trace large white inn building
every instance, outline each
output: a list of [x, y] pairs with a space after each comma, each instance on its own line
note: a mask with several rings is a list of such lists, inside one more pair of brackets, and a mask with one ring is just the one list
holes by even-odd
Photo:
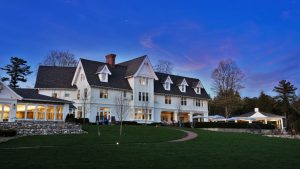
[[116, 54], [110, 54], [106, 56], [106, 63], [91, 60], [81, 59], [76, 67], [64, 67], [40, 66], [38, 72], [35, 87], [39, 94], [53, 97], [73, 102], [76, 108], [74, 111], [77, 118], [82, 117], [89, 118], [90, 122], [95, 122], [98, 113], [101, 119], [106, 119], [110, 121], [119, 120], [116, 111], [120, 111], [118, 107], [120, 99], [125, 99], [128, 106], [128, 112], [126, 118], [127, 121], [147, 122], [147, 123], [156, 122], [164, 122], [169, 123], [181, 121], [186, 122], [191, 121], [194, 115], [208, 115], [208, 101], [209, 97], [199, 79], [161, 73], [155, 72], [148, 57], [146, 56], [139, 57], [128, 61], [116, 64], [115, 62]]

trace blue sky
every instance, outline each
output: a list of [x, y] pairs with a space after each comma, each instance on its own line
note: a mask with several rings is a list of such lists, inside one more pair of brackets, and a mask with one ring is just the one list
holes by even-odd
[[[232, 58], [246, 74], [245, 88], [241, 92], [243, 96], [257, 96], [261, 90], [273, 95], [272, 90], [279, 80], [286, 79], [300, 88], [300, 1], [294, 0], [227, 0], [191, 1], [175, 0], [171, 1], [155, 0], [144, 1], [138, 0], [117, 1], [111, 0], [104, 1], [96, 0], [53, 0], [49, 1], [31, 0], [0, 0], [0, 68], [8, 63], [11, 56], [16, 56], [26, 59], [34, 70], [49, 50], [68, 50], [76, 55], [76, 57], [104, 61], [104, 56], [109, 53], [117, 53], [117, 62], [119, 62], [146, 54], [150, 57], [153, 65], [160, 59], [167, 59], [173, 62], [175, 66], [175, 74], [190, 76], [199, 78], [211, 95], [211, 73], [221, 59]], [[29, 77], [29, 82], [21, 85], [25, 87], [33, 87], [35, 80], [35, 73]]]

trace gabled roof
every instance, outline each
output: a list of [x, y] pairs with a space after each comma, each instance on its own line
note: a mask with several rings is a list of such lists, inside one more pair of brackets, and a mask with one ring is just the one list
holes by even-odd
[[[274, 114], [262, 112], [258, 112], [259, 113], [267, 117], [283, 118], [283, 116], [281, 116]], [[256, 112], [250, 112], [243, 114], [238, 117], [251, 117], [252, 116], [256, 113], [258, 113]]]
[[58, 88], [56, 89], [63, 88], [71, 88], [76, 89], [76, 86], [72, 86], [71, 83], [76, 70], [76, 67], [67, 67], [47, 66], [39, 66], [37, 77], [35, 85], [35, 88]]
[[111, 76], [110, 74], [109, 77], [108, 82], [101, 82], [97, 74], [96, 73], [99, 67], [101, 67], [104, 65], [106, 65], [106, 63], [95, 61], [84, 59], [82, 59], [80, 60], [86, 76], [86, 78], [90, 86], [99, 87], [115, 88], [118, 89], [131, 90], [131, 88], [128, 81], [125, 77], [126, 69], [126, 67], [119, 65], [115, 65], [115, 67], [110, 67]]
[[45, 102], [62, 103], [71, 103], [73, 102], [69, 101], [61, 99], [51, 97], [39, 94], [38, 91], [38, 89], [32, 89], [16, 88], [12, 88], [12, 90], [22, 97], [21, 101], [28, 101]]
[[117, 64], [118, 65], [122, 66], [127, 67], [125, 75], [125, 77], [129, 77], [134, 75], [138, 70], [140, 66], [143, 62], [147, 56], [145, 55], [140, 57], [139, 57], [128, 61]]
[[163, 86], [163, 84], [161, 84], [161, 80], [155, 81], [154, 82], [154, 92], [157, 93], [162, 94], [166, 94], [182, 96], [198, 98], [207, 99], [211, 99], [204, 88], [201, 88], [201, 94], [196, 94], [194, 88], [191, 86], [186, 86], [186, 92], [181, 92], [177, 85], [180, 80], [181, 83], [184, 78], [185, 78], [188, 84], [192, 84], [199, 81], [199, 79], [185, 77], [181, 76], [173, 75], [162, 73], [156, 72], [157, 77], [160, 79], [166, 79], [169, 75], [172, 80], [173, 80], [174, 84], [171, 84], [171, 90], [165, 90]]
[[100, 65], [97, 70], [96, 73], [96, 74], [103, 73], [104, 72], [105, 73], [104, 71], [106, 70], [109, 75], [111, 75], [111, 73], [107, 65], [105, 64], [101, 65]]

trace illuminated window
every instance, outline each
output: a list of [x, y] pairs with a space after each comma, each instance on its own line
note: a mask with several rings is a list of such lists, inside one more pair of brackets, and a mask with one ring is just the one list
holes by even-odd
[[152, 118], [152, 110], [150, 109], [135, 109], [134, 118], [136, 120], [151, 120]]
[[45, 106], [40, 105], [38, 106], [37, 107], [37, 119], [40, 120], [45, 119], [45, 113], [46, 109]]
[[17, 106], [16, 118], [19, 119], [25, 119], [25, 107], [27, 106], [19, 104]]
[[56, 106], [56, 120], [63, 120], [63, 107], [61, 106]]
[[65, 93], [65, 97], [70, 97], [70, 93]]
[[34, 119], [34, 115], [36, 110], [36, 106], [32, 105], [28, 105], [27, 108], [27, 119]]
[[147, 85], [148, 83], [148, 78], [142, 77], [139, 79], [141, 85]]
[[110, 116], [110, 108], [100, 108], [100, 121], [104, 121], [108, 120], [109, 121], [111, 117]]
[[0, 104], [0, 121], [8, 121], [9, 117], [10, 107], [11, 106], [7, 105]]
[[54, 106], [49, 106], [47, 107], [46, 118], [48, 120], [54, 120]]
[[198, 108], [199, 107], [202, 105], [203, 107], [203, 103], [201, 104], [202, 101], [200, 99], [196, 99], [195, 104]]

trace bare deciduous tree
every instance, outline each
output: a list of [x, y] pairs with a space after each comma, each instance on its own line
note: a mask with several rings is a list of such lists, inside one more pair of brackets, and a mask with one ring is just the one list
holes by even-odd
[[70, 67], [72, 67], [77, 66], [78, 60], [74, 57], [76, 56], [68, 51], [65, 51], [51, 50], [48, 54], [44, 59], [44, 60], [41, 64], [41, 65], [50, 66]]
[[127, 117], [129, 113], [129, 108], [130, 108], [129, 104], [129, 100], [128, 99], [123, 97], [123, 95], [120, 96], [115, 98], [115, 102], [116, 104], [115, 106], [116, 110], [115, 108], [116, 114], [117, 115], [119, 122], [120, 120], [120, 137], [122, 134], [123, 126], [123, 122]]
[[154, 68], [155, 70], [156, 71], [161, 73], [172, 74], [173, 68], [173, 63], [169, 61], [165, 60], [159, 60], [157, 64], [156, 64]]
[[225, 113], [224, 113], [226, 117], [230, 117], [231, 113], [236, 106], [237, 102], [240, 98], [239, 94], [239, 90], [243, 88], [244, 77], [245, 75], [244, 74], [239, 68], [233, 60], [229, 59], [225, 60], [221, 60], [217, 68], [213, 70], [212, 75], [213, 82], [213, 86], [212, 90], [216, 93], [216, 99], [218, 104], [224, 108]]

